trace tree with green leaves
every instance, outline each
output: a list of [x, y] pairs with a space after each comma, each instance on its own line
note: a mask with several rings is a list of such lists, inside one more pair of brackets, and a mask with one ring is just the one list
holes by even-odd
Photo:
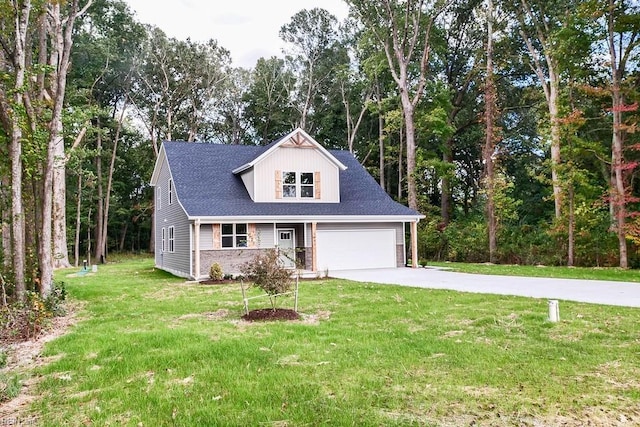
[[287, 43], [286, 54], [286, 60], [290, 70], [296, 78], [289, 81], [296, 84], [290, 92], [293, 96], [291, 101], [293, 106], [297, 111], [297, 126], [324, 139], [332, 134], [325, 129], [332, 129], [333, 115], [335, 108], [327, 108], [327, 105], [333, 107], [336, 102], [342, 105], [338, 89], [335, 84], [338, 66], [349, 61], [346, 52], [341, 44], [337, 28], [337, 19], [324, 9], [316, 8], [309, 10], [303, 9], [294, 15], [289, 23], [282, 26], [279, 33], [281, 39]]
[[411, 209], [418, 209], [416, 185], [416, 130], [415, 115], [416, 107], [422, 96], [427, 81], [431, 47], [431, 36], [435, 21], [444, 9], [445, 3], [438, 0], [411, 0], [401, 3], [390, 0], [365, 1], [361, 0], [347, 0], [352, 12], [373, 36], [384, 51], [388, 62], [390, 71], [397, 86], [402, 106], [407, 153], [408, 204]]
[[272, 57], [267, 59], [263, 58], [258, 59], [255, 67], [252, 71], [248, 89], [244, 96], [246, 104], [245, 114], [255, 133], [256, 142], [263, 145], [273, 141], [279, 137], [284, 135], [294, 127], [294, 109], [290, 101], [292, 95], [291, 90], [295, 79], [291, 71], [287, 70], [283, 59]]

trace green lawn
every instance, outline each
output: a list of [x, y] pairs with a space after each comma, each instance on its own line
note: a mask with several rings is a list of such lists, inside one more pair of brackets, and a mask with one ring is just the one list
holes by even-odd
[[635, 282], [640, 282], [640, 271], [631, 269], [590, 267], [573, 267], [541, 266], [513, 265], [504, 265], [484, 263], [461, 263], [439, 262], [429, 262], [427, 266], [436, 267], [441, 267], [460, 272], [480, 274], [517, 276], [536, 277], [544, 277], [555, 278], [616, 281]]
[[57, 277], [65, 281], [71, 298], [83, 307], [78, 314], [81, 320], [68, 334], [47, 345], [45, 355], [53, 361], [39, 370], [38, 398], [31, 408], [42, 426], [126, 425], [137, 426], [276, 426], [355, 425], [362, 426], [555, 425], [580, 425], [589, 420], [599, 426], [627, 419], [632, 426], [640, 422], [640, 310], [561, 301], [562, 322], [547, 323], [547, 301], [329, 280], [301, 282], [299, 307], [303, 321], [250, 324], [242, 321], [241, 291], [238, 285], [208, 286], [188, 283], [152, 268], [152, 261], [144, 259], [102, 266], [96, 275], [65, 277], [73, 271], [58, 272]]

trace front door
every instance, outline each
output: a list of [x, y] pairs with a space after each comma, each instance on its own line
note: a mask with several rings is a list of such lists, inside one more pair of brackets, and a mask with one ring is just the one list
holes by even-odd
[[280, 260], [283, 265], [288, 268], [295, 268], [295, 229], [277, 229], [278, 241], [278, 247], [280, 256]]

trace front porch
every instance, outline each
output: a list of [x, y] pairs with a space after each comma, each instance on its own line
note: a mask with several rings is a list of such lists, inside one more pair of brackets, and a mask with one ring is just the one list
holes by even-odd
[[[191, 276], [196, 279], [208, 278], [210, 268], [215, 262], [221, 265], [224, 274], [239, 275], [243, 264], [252, 260], [261, 251], [278, 248], [281, 253], [281, 260], [286, 267], [302, 271], [305, 278], [326, 275], [329, 270], [328, 254], [337, 254], [333, 258], [350, 257], [354, 260], [347, 265], [358, 267], [358, 262], [366, 262], [370, 259], [371, 267], [401, 267], [406, 265], [405, 230], [406, 223], [400, 222], [385, 223], [381, 222], [258, 222], [236, 223], [207, 222], [196, 220], [191, 223]], [[384, 246], [390, 265], [381, 265], [374, 260], [377, 253], [367, 249], [378, 242], [375, 233], [387, 230]], [[410, 231], [413, 251], [414, 243], [417, 250], [417, 239], [413, 222]], [[334, 239], [330, 242], [325, 238], [320, 241], [323, 246], [319, 248], [319, 233], [326, 237], [328, 233], [333, 233]], [[361, 238], [366, 235], [375, 240], [366, 242]], [[354, 243], [362, 240], [363, 244], [358, 247]], [[335, 239], [336, 232], [339, 238]]]

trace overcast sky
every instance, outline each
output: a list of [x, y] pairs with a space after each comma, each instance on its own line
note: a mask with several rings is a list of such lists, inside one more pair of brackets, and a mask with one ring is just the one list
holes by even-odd
[[281, 51], [283, 44], [278, 35], [281, 26], [290, 22], [291, 17], [300, 10], [320, 7], [327, 10], [341, 21], [347, 16], [348, 8], [343, 0], [187, 0], [162, 1], [154, 0], [126, 0], [140, 22], [154, 25], [162, 29], [168, 36], [183, 39], [189, 37], [194, 41], [217, 40], [220, 45], [230, 51], [234, 65], [252, 69], [259, 57], [282, 56]]

